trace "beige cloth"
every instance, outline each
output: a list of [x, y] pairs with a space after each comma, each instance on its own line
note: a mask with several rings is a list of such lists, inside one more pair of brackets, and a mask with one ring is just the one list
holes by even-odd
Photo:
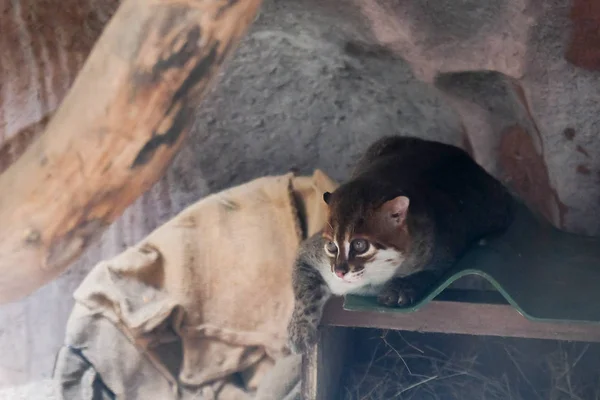
[[[68, 322], [65, 346], [59, 354], [55, 375], [63, 397], [69, 399], [93, 399], [92, 392], [96, 390], [98, 398], [111, 398], [108, 389], [98, 389], [105, 385], [120, 399], [250, 399], [248, 392], [265, 393], [263, 376], [272, 372], [274, 364], [288, 365], [294, 375], [287, 378], [298, 381], [298, 358], [290, 359], [286, 336], [286, 326], [293, 308], [291, 270], [297, 247], [302, 238], [319, 230], [324, 222], [325, 208], [321, 193], [335, 189], [335, 183], [317, 169], [312, 177], [297, 177], [292, 174], [260, 178], [202, 199], [150, 234], [145, 240], [115, 257], [96, 265], [74, 294], [76, 304]], [[282, 387], [290, 385], [279, 377]]]

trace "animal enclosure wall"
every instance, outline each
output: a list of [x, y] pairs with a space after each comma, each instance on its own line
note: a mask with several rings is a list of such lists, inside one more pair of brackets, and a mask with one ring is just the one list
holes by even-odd
[[[417, 135], [471, 148], [477, 160], [512, 186], [556, 224], [575, 233], [600, 234], [600, 215], [595, 211], [600, 194], [600, 141], [598, 137], [600, 79], [598, 59], [582, 19], [600, 19], [600, 11], [591, 0], [558, 1], [508, 0], [486, 4], [473, 0], [414, 2], [387, 0], [307, 0], [295, 1], [273, 0], [264, 2], [262, 12], [214, 90], [198, 111], [194, 129], [166, 174], [152, 189], [137, 200], [65, 274], [22, 301], [0, 307], [0, 353], [7, 355], [0, 359], [0, 386], [15, 385], [48, 377], [64, 334], [64, 326], [72, 304], [71, 293], [95, 262], [121, 252], [191, 203], [210, 193], [261, 175], [284, 172], [293, 167], [307, 174], [318, 166], [335, 179], [344, 179], [359, 152], [379, 136], [394, 133]], [[91, 47], [119, 3], [74, 1], [30, 3], [21, 0], [0, 6], [1, 47], [0, 89], [0, 171], [32, 141], [65, 96]]]

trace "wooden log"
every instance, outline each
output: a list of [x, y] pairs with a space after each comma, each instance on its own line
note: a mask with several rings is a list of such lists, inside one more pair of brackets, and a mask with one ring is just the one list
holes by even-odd
[[218, 72], [254, 20], [262, 0], [125, 0], [104, 30], [69, 92], [44, 132], [0, 177], [0, 304], [21, 298], [54, 278], [79, 257], [85, 248], [139, 196], [160, 178], [180, 146], [193, 121], [195, 110], [214, 82]]

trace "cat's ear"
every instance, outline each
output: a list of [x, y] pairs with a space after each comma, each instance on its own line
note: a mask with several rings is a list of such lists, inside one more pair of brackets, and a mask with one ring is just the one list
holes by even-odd
[[381, 207], [381, 211], [383, 212], [385, 219], [396, 227], [402, 226], [405, 222], [408, 211], [410, 201], [408, 197], [404, 196], [399, 196], [395, 198], [384, 203]]
[[323, 195], [323, 199], [326, 204], [329, 204], [329, 202], [331, 194], [330, 192], [325, 192]]

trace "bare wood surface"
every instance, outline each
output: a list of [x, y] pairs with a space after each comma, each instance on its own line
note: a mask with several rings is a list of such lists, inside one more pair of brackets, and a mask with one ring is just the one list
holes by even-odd
[[600, 342], [600, 325], [589, 324], [533, 322], [525, 318], [509, 305], [505, 304], [482, 304], [451, 301], [432, 301], [421, 309], [411, 313], [386, 313], [355, 311], [347, 311], [342, 308], [343, 302], [342, 298], [334, 298], [327, 304], [321, 324], [329, 326], [376, 328], [411, 331], [513, 337], [594, 342]]
[[262, 0], [125, 0], [103, 32], [65, 99], [48, 125], [46, 131], [30, 145], [23, 155], [0, 176], [0, 304], [23, 297], [63, 272], [101, 232], [122, 213], [125, 208], [159, 179], [179, 148], [193, 120], [194, 111], [213, 83], [221, 66], [237, 45], [256, 15]]
[[320, 330], [318, 343], [311, 352], [303, 356], [302, 375], [302, 399], [313, 400], [329, 400], [339, 398], [339, 390], [342, 376], [346, 361], [350, 359], [349, 355], [351, 350], [351, 333], [348, 329], [328, 326], [322, 326]]

